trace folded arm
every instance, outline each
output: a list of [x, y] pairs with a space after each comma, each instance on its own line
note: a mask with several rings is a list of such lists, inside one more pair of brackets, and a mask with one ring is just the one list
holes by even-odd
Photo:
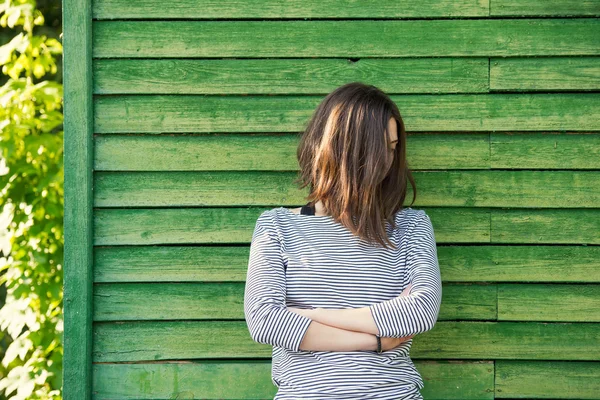
[[299, 348], [300, 350], [323, 351], [354, 351], [369, 350], [373, 351], [377, 350], [377, 341], [375, 335], [347, 330], [323, 324], [313, 321], [309, 326]]
[[285, 272], [279, 244], [269, 212], [264, 212], [257, 220], [252, 238], [244, 296], [244, 309], [245, 319], [252, 339], [259, 343], [282, 347], [295, 351], [303, 350], [326, 351], [343, 351], [376, 350], [377, 342], [374, 335], [330, 326], [313, 321], [306, 316], [288, 310], [285, 304], [286, 292]]
[[409, 233], [408, 243], [407, 266], [410, 287], [410, 294], [403, 294], [397, 297], [365, 307], [345, 309], [329, 309], [297, 310], [305, 316], [321, 323], [340, 328], [365, 333], [376, 334], [382, 337], [402, 337], [414, 335], [425, 332], [433, 328], [437, 320], [441, 303], [442, 293], [442, 283], [433, 228], [429, 216], [422, 211]]

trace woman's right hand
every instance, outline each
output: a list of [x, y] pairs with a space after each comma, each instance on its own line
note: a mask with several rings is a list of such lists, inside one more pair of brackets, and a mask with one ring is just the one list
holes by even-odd
[[411, 339], [415, 335], [412, 335], [408, 336], [396, 338], [392, 337], [381, 337], [381, 343], [382, 351], [386, 351], [391, 350], [403, 343]]

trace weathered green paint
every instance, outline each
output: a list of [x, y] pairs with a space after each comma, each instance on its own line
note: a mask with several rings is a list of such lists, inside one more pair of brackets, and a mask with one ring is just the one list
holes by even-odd
[[597, 208], [591, 209], [535, 209], [520, 208], [516, 209], [498, 209], [490, 214], [490, 228], [491, 232], [490, 243], [541, 243], [572, 244], [600, 244], [600, 220]]
[[[482, 360], [486, 359], [541, 360], [578, 360], [597, 361], [600, 356], [600, 347], [596, 346], [600, 338], [600, 323], [493, 322], [485, 321], [439, 321], [432, 330], [423, 333], [414, 338], [411, 350], [411, 359], [463, 359]], [[240, 320], [232, 321], [213, 320], [209, 321], [180, 320], [176, 321], [144, 321], [98, 322], [94, 323], [95, 344], [93, 358], [95, 362], [120, 362], [174, 360], [187, 360], [207, 358], [269, 358], [272, 354], [272, 346], [255, 343], [249, 336], [245, 322]]]
[[[513, 245], [447, 245], [444, 240], [453, 240], [452, 236], [440, 234], [436, 239], [440, 244], [437, 249], [444, 282], [571, 282], [600, 283], [600, 246]], [[94, 257], [94, 282], [101, 283], [124, 282], [245, 282], [249, 252], [249, 246], [186, 246], [131, 246], [95, 246]], [[245, 237], [248, 242], [250, 233]]]
[[249, 246], [184, 246], [96, 246], [94, 253], [94, 282], [101, 283], [120, 282], [243, 282], [246, 278], [249, 250]]
[[501, 91], [596, 90], [600, 88], [600, 57], [561, 57], [543, 58], [519, 57], [503, 58], [493, 57], [489, 59], [481, 57], [463, 58], [450, 57], [446, 58], [367, 58], [356, 61], [345, 59], [204, 59], [200, 60], [170, 59], [147, 60], [113, 59], [93, 60], [94, 94], [326, 94], [340, 85], [350, 81], [368, 81], [390, 94], [427, 93], [482, 93]]
[[576, 322], [600, 322], [600, 285], [596, 284], [581, 285], [577, 284], [534, 284], [503, 284], [498, 284], [498, 320], [525, 321]]
[[92, 330], [93, 249], [92, 244], [93, 225], [92, 221], [93, 199], [92, 195], [93, 175], [93, 151], [92, 76], [91, 61], [92, 57], [91, 38], [92, 27], [91, 12], [91, 0], [66, 0], [62, 2], [63, 32], [64, 132], [64, 287], [63, 295], [64, 317], [63, 351], [63, 400], [86, 400], [91, 398], [92, 384], [92, 349], [93, 345]]
[[[244, 319], [242, 299], [243, 299], [244, 283], [161, 283], [130, 283], [96, 284], [94, 288], [94, 321], [178, 320], [185, 319], [191, 320], [224, 319]], [[497, 289], [495, 284], [443, 284], [443, 303], [439, 316], [439, 320], [496, 320], [497, 302]], [[158, 297], [161, 302], [155, 302]]]
[[[486, 246], [443, 246], [438, 246], [438, 256], [444, 282], [554, 282], [558, 283], [567, 282], [582, 282], [595, 283], [600, 282], [600, 246], [565, 246], [523, 245]], [[591, 238], [594, 232], [589, 232]], [[586, 216], [593, 216], [592, 212]]]
[[[284, 135], [223, 133], [219, 134], [175, 135], [99, 135], [95, 137], [95, 171], [293, 171], [299, 169], [295, 154], [299, 137], [295, 134]], [[414, 170], [433, 169], [443, 170], [488, 169], [574, 169], [578, 170], [600, 169], [600, 135], [591, 133], [561, 133], [539, 132], [511, 133], [440, 133], [409, 133], [407, 141], [407, 156]]]
[[600, 20], [595, 18], [507, 19], [480, 19], [388, 20], [278, 21], [94, 21], [93, 26], [93, 57], [98, 58], [135, 58], [154, 57], [177, 58], [208, 57], [212, 58], [229, 57], [345, 57], [387, 57], [510, 56], [577, 55], [581, 56], [600, 55], [598, 40]]
[[[230, 207], [226, 208], [211, 207], [177, 208], [148, 208], [97, 208], [94, 213], [94, 246], [124, 245], [187, 244], [248, 244], [256, 219], [265, 208]], [[480, 208], [450, 208], [427, 209], [436, 230], [436, 241], [443, 243], [490, 243], [490, 224], [491, 214], [499, 211]], [[593, 211], [573, 210], [567, 215], [575, 219], [570, 223], [582, 230], [576, 234], [596, 237], [597, 229], [592, 232], [593, 223], [588, 222], [588, 227], [582, 224], [593, 215]], [[523, 235], [530, 231], [525, 226]]]
[[600, 57], [554, 57], [550, 58], [490, 58], [490, 91], [528, 91], [595, 90], [600, 89]]
[[489, 0], [422, 0], [418, 2], [400, 2], [393, 0], [380, 0], [376, 2], [368, 2], [340, 0], [314, 0], [292, 1], [268, 0], [248, 0], [204, 1], [201, 7], [195, 0], [178, 0], [176, 7], [167, 7], [159, 0], [148, 0], [132, 2], [125, 0], [99, 0], [94, 2], [93, 12], [95, 19], [230, 19], [246, 18], [277, 19], [286, 18], [295, 19], [310, 18], [329, 19], [350, 18], [380, 18], [451, 17], [484, 17], [489, 15]]
[[[96, 172], [95, 177], [94, 205], [98, 207], [125, 207], [224, 206], [299, 204], [309, 189], [299, 191], [293, 181], [297, 173], [281, 172], [173, 172]], [[418, 195], [413, 207], [468, 207], [595, 208], [600, 202], [600, 174], [594, 171], [530, 171], [475, 170], [471, 171], [416, 171], [413, 175], [417, 184]], [[406, 203], [412, 201], [412, 188], [408, 193]], [[256, 187], [265, 187], [260, 192], [256, 192]]]
[[596, 362], [561, 361], [527, 361], [499, 360], [495, 363], [495, 398], [554, 398], [561, 394], [560, 398], [567, 399], [596, 399], [600, 390], [600, 363]]
[[[102, 171], [259, 171], [297, 171], [299, 167], [295, 154], [298, 143], [298, 135], [245, 134], [225, 133], [221, 134], [178, 135], [96, 135], [95, 140], [95, 171]], [[491, 167], [490, 158], [490, 135], [486, 133], [453, 133], [452, 135], [431, 133], [409, 133], [407, 141], [407, 155], [413, 169], [486, 169]], [[564, 145], [581, 146], [580, 153], [589, 150], [588, 165], [600, 165], [600, 155], [593, 157], [595, 151], [592, 147], [595, 143], [588, 134], [586, 139], [576, 142], [568, 142]], [[514, 162], [534, 166], [538, 156], [514, 150]], [[554, 143], [542, 136], [540, 140], [530, 145], [551, 147]], [[544, 153], [541, 158], [553, 159], [552, 154]], [[508, 145], [512, 139], [506, 139]]]
[[600, 0], [594, 0], [566, 1], [564, 0], [492, 0], [490, 3], [490, 15], [493, 16], [600, 16]]
[[[489, 243], [554, 244], [600, 244], [600, 222], [597, 209], [503, 209], [451, 207], [426, 208], [436, 230], [436, 242], [441, 243]], [[100, 208], [95, 211], [94, 226], [94, 245], [105, 245], [197, 244], [221, 243], [226, 244], [247, 243], [257, 217], [265, 208], [246, 208], [242, 207], [220, 208], [207, 207], [197, 208], [143, 208], [135, 209], [123, 208], [111, 209]]]
[[588, 132], [579, 134], [569, 133], [541, 132], [528, 132], [514, 134], [490, 133], [490, 167], [501, 169], [593, 169], [600, 170], [600, 134], [592, 132]]
[[[94, 133], [150, 133], [251, 132], [261, 133], [300, 132], [324, 96], [209, 96], [187, 95], [122, 95], [118, 96], [97, 96], [94, 102], [95, 116]], [[446, 132], [465, 131], [545, 131], [549, 130], [596, 131], [600, 130], [600, 93], [491, 94], [397, 95], [391, 97], [399, 106], [407, 131], [442, 131]]]
[[326, 94], [348, 81], [367, 81], [389, 93], [487, 93], [489, 89], [489, 71], [488, 58], [452, 58], [383, 58], [363, 59], [358, 62], [346, 59], [238, 59], [196, 60], [174, 59], [146, 60], [106, 59], [94, 60], [94, 94], [291, 94]]
[[[219, 362], [207, 361], [195, 363], [168, 362], [135, 364], [94, 364], [94, 385], [97, 398], [104, 399], [169, 400], [180, 396], [180, 398], [192, 398], [211, 399], [273, 399], [276, 389], [271, 382], [271, 362], [238, 361], [224, 360]], [[494, 364], [490, 361], [433, 361], [415, 360], [414, 365], [424, 378], [426, 384], [421, 394], [427, 399], [435, 399], [480, 400], [493, 399], [494, 383]]]

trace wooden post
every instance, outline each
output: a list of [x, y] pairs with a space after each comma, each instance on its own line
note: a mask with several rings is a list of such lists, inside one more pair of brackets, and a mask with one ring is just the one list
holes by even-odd
[[91, 68], [92, 54], [92, 16], [90, 0], [63, 0], [63, 53], [64, 113], [64, 233], [65, 237], [64, 260], [64, 331], [63, 396], [64, 400], [87, 400], [91, 398], [92, 376], [92, 323], [93, 245], [92, 241], [93, 225], [92, 213], [93, 207], [92, 187], [93, 169], [93, 121], [92, 98], [92, 72]]

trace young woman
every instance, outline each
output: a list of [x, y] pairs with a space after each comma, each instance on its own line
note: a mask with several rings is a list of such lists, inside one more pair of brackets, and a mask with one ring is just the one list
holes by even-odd
[[423, 211], [403, 206], [409, 181], [413, 189], [413, 204], [416, 197], [416, 186], [406, 159], [406, 133], [398, 108], [384, 92], [373, 86], [355, 82], [338, 87], [320, 103], [301, 137], [297, 154], [300, 167], [299, 189], [309, 186], [308, 204], [296, 209], [279, 207], [264, 211], [257, 219], [252, 238], [244, 297], [245, 319], [253, 341], [273, 345], [272, 382], [278, 389], [275, 399], [423, 399], [420, 392], [424, 384], [409, 355], [413, 336], [432, 329], [437, 321], [442, 295], [442, 286], [434, 233], [429, 216]]

